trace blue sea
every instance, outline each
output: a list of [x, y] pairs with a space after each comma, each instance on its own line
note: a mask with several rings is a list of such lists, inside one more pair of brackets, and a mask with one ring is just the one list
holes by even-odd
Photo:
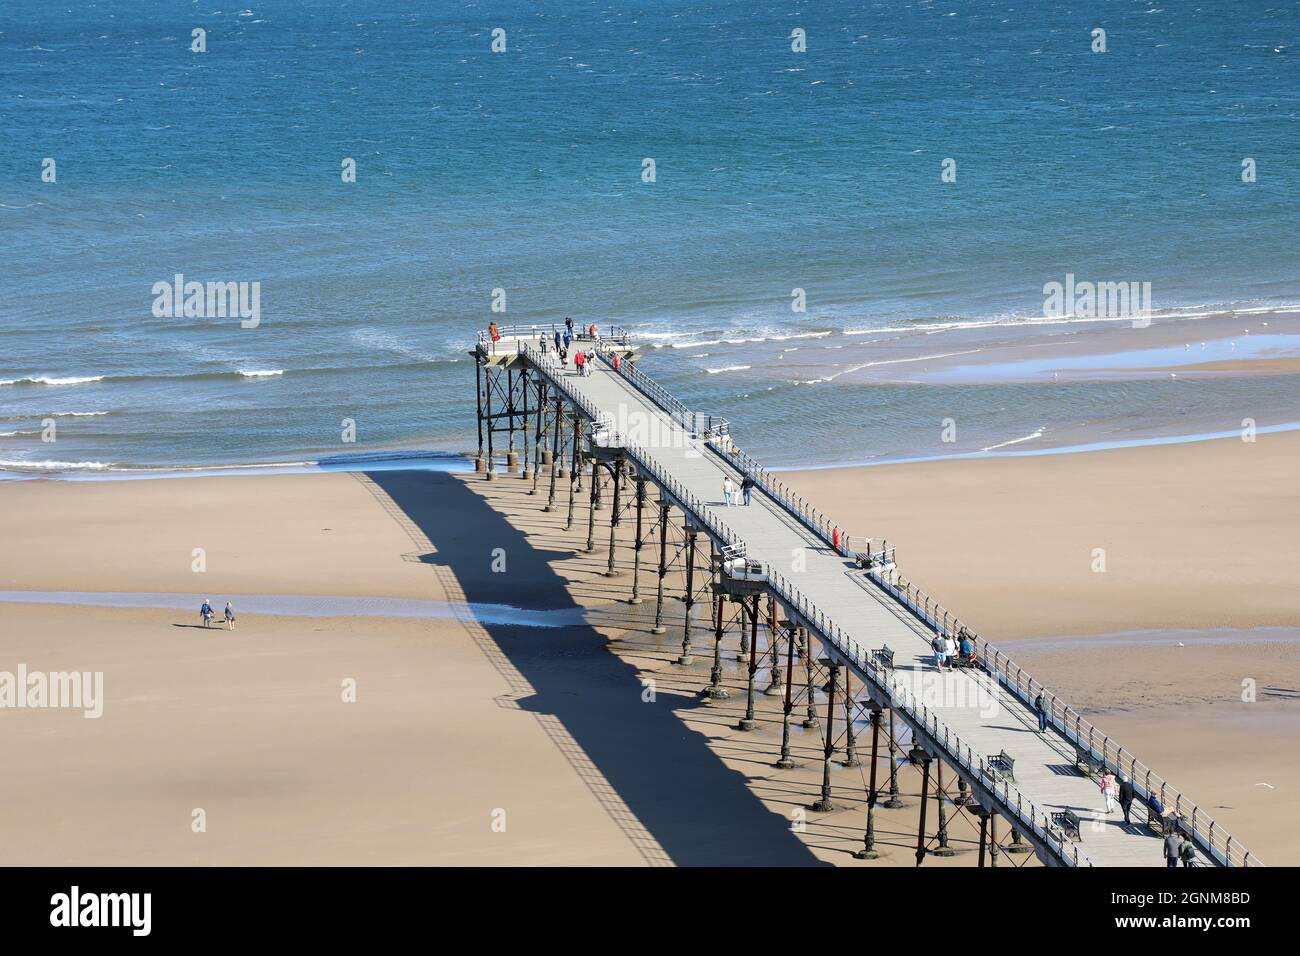
[[[1043, 284], [1069, 275], [1151, 283], [1157, 313], [1180, 323], [1231, 310], [1257, 323], [1300, 303], [1300, 8], [1296, 2], [882, 0], [655, 4], [292, 0], [263, 4], [4, 1], [0, 19], [0, 469], [37, 474], [298, 461], [419, 451], [452, 456], [474, 446], [473, 335], [490, 321], [624, 325], [646, 344], [642, 367], [693, 406], [730, 417], [742, 446], [781, 465], [933, 456], [940, 420], [956, 415], [964, 426], [952, 453], [971, 453], [1045, 431], [1060, 441], [1170, 435], [1235, 427], [1245, 411], [1265, 426], [1300, 419], [1293, 376], [1208, 377], [1174, 388], [1159, 379], [1016, 381], [865, 376], [859, 370], [1083, 331], [1084, 322], [1042, 326]], [[231, 317], [156, 317], [154, 285], [186, 280], [260, 283], [260, 324], [250, 329]], [[356, 421], [356, 444], [340, 443], [342, 419]], [[495, 289], [505, 290], [506, 314], [491, 312]], [[1092, 52], [1094, 29], [1105, 29], [1106, 52]], [[807, 311], [792, 311], [794, 289], [804, 290]]]

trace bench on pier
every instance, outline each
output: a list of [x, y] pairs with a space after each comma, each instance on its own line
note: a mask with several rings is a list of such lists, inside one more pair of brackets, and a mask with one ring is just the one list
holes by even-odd
[[874, 572], [882, 573], [895, 570], [894, 549], [890, 549], [874, 552], [853, 552], [852, 557], [854, 562], [858, 568], [865, 570], [869, 573]]
[[1081, 821], [1077, 814], [1069, 809], [1051, 813], [1051, 822], [1062, 831], [1066, 837], [1077, 843], [1081, 840]]
[[986, 764], [989, 775], [995, 780], [1003, 780], [1014, 782], [1014, 759], [1003, 750], [998, 754], [988, 758]]
[[892, 672], [894, 665], [894, 651], [887, 646], [889, 645], [885, 645], [880, 648], [872, 651], [871, 656], [873, 662], [878, 669], [888, 672]]
[[1157, 837], [1176, 832], [1180, 829], [1180, 820], [1176, 813], [1170, 812], [1163, 816], [1155, 813], [1148, 806], [1147, 811], [1148, 826]]
[[1075, 749], [1076, 753], [1075, 764], [1077, 769], [1089, 776], [1097, 776], [1103, 771], [1104, 765], [1089, 749], [1076, 745]]

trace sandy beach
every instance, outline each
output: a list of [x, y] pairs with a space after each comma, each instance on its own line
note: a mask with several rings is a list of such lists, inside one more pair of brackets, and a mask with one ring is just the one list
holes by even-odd
[[[682, 603], [670, 599], [666, 635], [650, 634], [654, 603], [627, 606], [631, 530], [621, 532], [618, 579], [604, 578], [604, 550], [584, 554], [585, 520], [564, 531], [564, 512], [544, 514], [528, 482], [422, 471], [105, 482], [26, 481], [0, 485], [0, 580], [5, 590], [173, 595], [174, 608], [0, 602], [0, 669], [103, 671], [104, 715], [29, 710], [4, 713], [0, 739], [14, 766], [43, 769], [3, 780], [5, 864], [652, 864], [912, 865], [919, 777], [904, 764], [898, 779], [907, 807], [877, 814], [882, 861], [854, 862], [864, 823], [865, 768], [835, 769], [836, 814], [806, 814], [820, 779], [819, 730], [794, 729], [795, 770], [772, 768], [780, 740], [779, 698], [761, 697], [757, 732], [734, 731], [743, 686], [734, 641], [725, 645], [729, 702], [702, 704], [709, 660], [679, 666]], [[1168, 629], [1297, 627], [1294, 467], [1300, 436], [1272, 435], [1251, 444], [1220, 442], [1024, 459], [949, 462], [798, 473], [790, 480], [858, 532], [889, 536], [905, 571], [1082, 707], [1273, 864], [1300, 860], [1284, 822], [1296, 807], [1296, 652], [1282, 640], [1196, 645], [1174, 650], [1128, 638], [1087, 645], [1100, 635]], [[241, 614], [235, 632], [197, 627], [199, 600], [242, 602], [255, 596], [374, 597], [367, 615], [327, 613]], [[925, 865], [973, 865], [975, 825], [955, 809], [949, 832], [959, 855]], [[418, 617], [389, 601], [446, 602], [442, 617]], [[1243, 678], [1257, 679], [1258, 703], [1241, 703]], [[586, 623], [547, 627], [547, 616], [579, 615]], [[1107, 571], [1090, 570], [1097, 547], [1106, 548]], [[204, 811], [206, 832], [194, 832], [194, 810]]]

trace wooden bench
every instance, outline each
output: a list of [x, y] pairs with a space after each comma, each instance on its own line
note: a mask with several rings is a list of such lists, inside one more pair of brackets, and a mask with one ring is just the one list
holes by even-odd
[[1077, 842], [1081, 841], [1081, 821], [1077, 814], [1069, 809], [1052, 813], [1051, 817], [1052, 823], [1058, 827], [1071, 840]]
[[994, 780], [1003, 780], [1014, 782], [1014, 759], [1003, 750], [998, 754], [988, 758], [986, 764], [987, 771]]
[[1077, 769], [1089, 776], [1095, 776], [1102, 772], [1103, 766], [1101, 762], [1088, 750], [1077, 745], [1075, 747], [1076, 755], [1075, 764]]
[[887, 644], [878, 649], [871, 652], [872, 659], [877, 668], [889, 672], [893, 670], [894, 666], [894, 652]]

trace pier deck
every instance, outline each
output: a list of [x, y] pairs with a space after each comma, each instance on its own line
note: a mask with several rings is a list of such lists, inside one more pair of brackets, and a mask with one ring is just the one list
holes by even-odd
[[[1054, 725], [1040, 733], [1036, 714], [1020, 693], [986, 670], [960, 669], [938, 674], [929, 643], [935, 632], [881, 583], [870, 578], [763, 488], [754, 488], [751, 505], [725, 506], [722, 479], [730, 475], [738, 493], [743, 475], [710, 441], [697, 436], [629, 380], [626, 366], [618, 373], [608, 361], [597, 360], [589, 377], [558, 365], [553, 355], [539, 355], [536, 341], [500, 342], [503, 351], [516, 351], [561, 394], [579, 403], [589, 417], [606, 419], [616, 433], [609, 444], [625, 448], [630, 459], [662, 487], [665, 494], [718, 543], [742, 542], [747, 557], [763, 562], [777, 600], [808, 611], [812, 632], [876, 699], [882, 686], [890, 691], [879, 703], [894, 707], [924, 745], [970, 783], [987, 810], [1003, 815], [1026, 836], [1045, 862], [1089, 866], [1164, 866], [1162, 840], [1147, 827], [1142, 780], [1128, 827], [1118, 809], [1107, 817], [1096, 779], [1076, 768], [1076, 743]], [[1014, 758], [1014, 782], [1000, 784], [984, 774], [984, 760], [1003, 751]], [[1077, 844], [1046, 823], [1054, 812], [1072, 810], [1081, 821]], [[894, 651], [893, 672], [862, 665], [884, 644]], [[1209, 866], [1231, 860], [1232, 853], [1210, 855], [1197, 839], [1197, 863]], [[1013, 811], [1032, 803], [1029, 827]], [[725, 437], [719, 446], [730, 454]]]

